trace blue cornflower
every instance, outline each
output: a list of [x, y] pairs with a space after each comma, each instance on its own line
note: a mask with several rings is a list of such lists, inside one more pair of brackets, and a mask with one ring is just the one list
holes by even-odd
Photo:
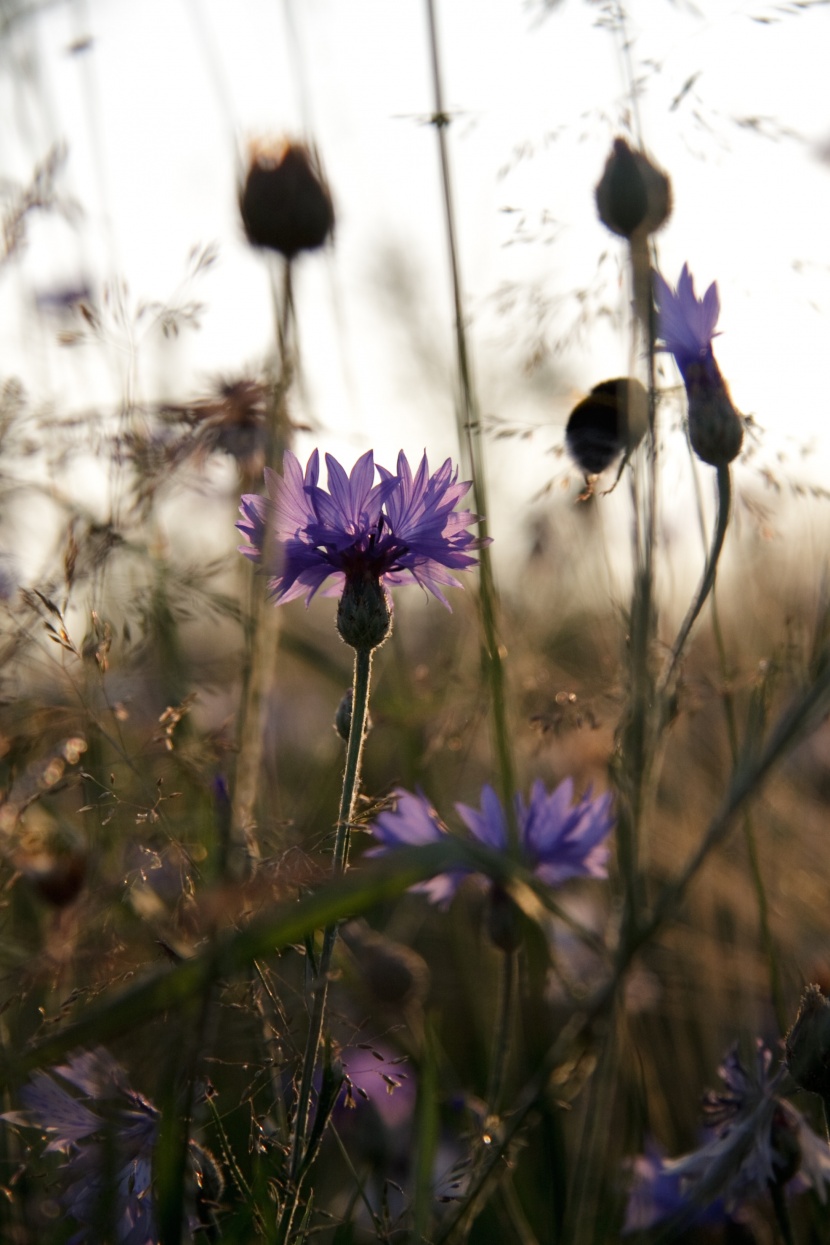
[[735, 1046], [718, 1069], [726, 1090], [708, 1093], [704, 1099], [704, 1112], [708, 1128], [706, 1141], [695, 1151], [670, 1161], [652, 1153], [636, 1160], [625, 1229], [633, 1231], [671, 1220], [684, 1226], [733, 1215], [745, 1203], [763, 1196], [774, 1186], [795, 1194], [811, 1187], [824, 1204], [830, 1179], [830, 1146], [811, 1129], [805, 1118], [781, 1094], [784, 1067], [771, 1073], [772, 1052], [759, 1040], [755, 1064], [746, 1069]]
[[469, 552], [484, 543], [467, 529], [479, 519], [469, 511], [454, 510], [471, 486], [468, 482], [459, 482], [449, 459], [431, 476], [425, 454], [414, 476], [404, 453], [399, 453], [396, 474], [378, 466], [380, 481], [375, 483], [375, 464], [371, 450], [358, 459], [349, 476], [332, 455], [326, 455], [329, 490], [319, 487], [319, 455], [316, 449], [309, 459], [304, 473], [298, 460], [289, 450], [284, 454], [283, 477], [266, 468], [267, 497], [244, 495], [241, 500], [242, 520], [236, 524], [248, 541], [239, 552], [265, 567], [270, 591], [278, 604], [304, 595], [307, 604], [329, 579], [323, 595], [340, 595], [346, 585], [418, 583], [449, 608], [440, 586], [461, 586], [450, 571], [467, 569], [477, 561]]
[[[67, 1245], [97, 1245], [103, 1215], [109, 1211], [117, 1245], [156, 1245], [158, 1240], [152, 1192], [152, 1163], [160, 1125], [160, 1114], [153, 1104], [129, 1087], [124, 1071], [103, 1048], [72, 1055], [66, 1064], [55, 1067], [49, 1072], [37, 1071], [19, 1093], [25, 1111], [8, 1113], [1, 1118], [15, 1124], [37, 1128], [51, 1136], [45, 1152], [62, 1152], [68, 1156], [63, 1168], [67, 1183], [59, 1199], [64, 1211], [80, 1226]], [[191, 1162], [198, 1171], [200, 1188], [221, 1191], [221, 1177], [209, 1154], [191, 1142]], [[80, 1093], [80, 1098], [61, 1085], [61, 1080]], [[193, 1218], [190, 1227], [199, 1226]]]
[[[63, 1208], [80, 1226], [69, 1245], [94, 1245], [92, 1233], [100, 1228], [101, 1209], [113, 1198], [112, 1219], [118, 1245], [155, 1245], [157, 1237], [151, 1188], [152, 1159], [160, 1122], [159, 1112], [151, 1103], [128, 1087], [122, 1068], [101, 1048], [71, 1056], [67, 1064], [54, 1068], [50, 1074], [39, 1070], [19, 1093], [26, 1111], [4, 1116], [12, 1122], [39, 1128], [51, 1136], [46, 1152], [63, 1152], [69, 1155], [63, 1169], [68, 1180], [60, 1199]], [[80, 1091], [81, 1098], [67, 1091], [55, 1077]]]
[[[534, 782], [528, 804], [519, 794], [514, 798], [520, 848], [524, 861], [540, 880], [552, 887], [576, 876], [606, 877], [609, 849], [604, 842], [613, 827], [610, 792], [594, 797], [588, 791], [577, 803], [573, 804], [573, 781], [568, 777], [549, 795], [541, 781]], [[369, 855], [380, 855], [403, 845], [418, 845], [440, 841], [447, 832], [437, 813], [423, 795], [399, 790], [394, 793], [397, 802], [394, 810], [379, 815], [371, 829], [382, 845], [371, 850]], [[484, 785], [479, 810], [457, 803], [456, 810], [475, 838], [480, 842], [498, 851], [506, 851], [509, 844], [507, 820], [502, 803], [492, 787]], [[449, 906], [463, 877], [473, 871], [471, 867], [461, 866], [413, 887], [427, 895], [430, 901], [442, 907]]]
[[705, 1207], [691, 1209], [692, 1204], [684, 1188], [682, 1173], [677, 1169], [682, 1160], [667, 1160], [659, 1148], [652, 1143], [646, 1145], [646, 1152], [631, 1162], [632, 1182], [622, 1234], [645, 1230], [655, 1225], [682, 1215], [687, 1227], [721, 1224], [727, 1217], [722, 1200], [718, 1199]]
[[683, 265], [675, 292], [658, 272], [654, 274], [654, 291], [658, 314], [658, 336], [663, 349], [673, 354], [687, 390], [690, 440], [695, 451], [702, 460], [712, 465], [722, 466], [732, 461], [740, 451], [743, 438], [743, 423], [734, 407], [713, 353], [712, 344], [720, 311], [720, 303], [717, 285], [713, 281], [700, 301], [695, 295], [693, 278], [687, 264]]

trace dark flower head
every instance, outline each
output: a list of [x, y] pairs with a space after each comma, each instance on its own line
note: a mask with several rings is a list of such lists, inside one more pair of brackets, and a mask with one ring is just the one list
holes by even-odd
[[618, 137], [614, 142], [601, 179], [596, 188], [595, 197], [600, 219], [612, 232], [627, 239], [642, 238], [655, 231], [667, 220], [671, 210], [671, 187], [669, 179], [643, 152], [631, 149], [625, 139]]
[[803, 992], [796, 1021], [786, 1036], [786, 1061], [789, 1072], [796, 1084], [808, 1091], [821, 1095], [826, 1101], [830, 1100], [830, 1002], [817, 984], [810, 984]]
[[397, 585], [417, 582], [449, 608], [441, 586], [461, 586], [451, 571], [467, 569], [477, 561], [469, 552], [483, 543], [467, 529], [478, 518], [470, 512], [453, 509], [471, 485], [458, 482], [449, 460], [431, 476], [425, 454], [414, 476], [404, 453], [398, 454], [397, 475], [379, 466], [380, 482], [375, 482], [375, 465], [371, 450], [359, 459], [349, 475], [331, 455], [326, 455], [329, 491], [319, 486], [319, 454], [313, 451], [304, 473], [295, 455], [286, 451], [282, 478], [266, 468], [267, 497], [246, 494], [241, 501], [242, 520], [236, 525], [249, 541], [239, 551], [265, 568], [269, 586], [277, 604], [305, 595], [306, 603], [327, 583], [323, 595], [340, 595], [348, 583]]
[[714, 356], [712, 345], [720, 310], [717, 286], [713, 281], [700, 301], [695, 295], [693, 278], [685, 263], [676, 290], [672, 289], [659, 273], [654, 273], [654, 291], [659, 320], [658, 335], [664, 350], [673, 354], [687, 391], [690, 440], [695, 451], [704, 462], [718, 466], [731, 462], [740, 451], [743, 439], [743, 423], [734, 406]]
[[[697, 1150], [674, 1160], [652, 1163], [637, 1159], [629, 1209], [630, 1230], [670, 1221], [687, 1226], [702, 1222], [704, 1213], [723, 1210], [729, 1216], [745, 1203], [765, 1195], [772, 1185], [783, 1187], [792, 1195], [811, 1187], [824, 1204], [830, 1184], [830, 1146], [813, 1132], [805, 1118], [781, 1095], [783, 1070], [771, 1071], [772, 1052], [759, 1041], [754, 1065], [744, 1066], [736, 1047], [729, 1052], [719, 1070], [725, 1089], [708, 1093], [703, 1101], [708, 1137]], [[651, 1207], [645, 1219], [641, 1208]], [[672, 1197], [661, 1196], [671, 1189]]]
[[239, 197], [240, 210], [246, 234], [252, 245], [277, 251], [291, 261], [299, 252], [321, 248], [334, 229], [334, 213], [331, 196], [317, 158], [313, 151], [301, 143], [283, 142], [275, 145], [252, 144], [248, 170]]
[[[614, 824], [609, 793], [594, 797], [588, 792], [574, 805], [572, 780], [568, 777], [549, 795], [541, 781], [534, 782], [528, 804], [519, 796], [514, 799], [520, 846], [526, 864], [546, 885], [557, 886], [575, 876], [606, 877], [609, 849], [604, 843]], [[422, 794], [415, 795], [402, 790], [396, 792], [397, 805], [394, 811], [380, 814], [372, 830], [382, 845], [368, 854], [379, 855], [404, 845], [416, 845], [439, 841], [447, 831], [434, 809]], [[507, 852], [509, 842], [507, 820], [502, 803], [491, 786], [482, 788], [481, 810], [477, 810], [462, 804], [455, 805], [458, 813], [476, 839], [495, 850]], [[450, 903], [464, 875], [472, 870], [462, 867], [417, 885], [414, 889], [426, 893], [430, 901], [444, 908]]]

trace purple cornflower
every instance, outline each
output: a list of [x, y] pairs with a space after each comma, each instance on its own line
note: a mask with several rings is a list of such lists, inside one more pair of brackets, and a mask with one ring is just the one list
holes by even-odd
[[726, 1089], [705, 1095], [704, 1112], [708, 1127], [706, 1140], [697, 1150], [673, 1160], [664, 1160], [653, 1152], [636, 1159], [625, 1230], [633, 1231], [671, 1220], [683, 1226], [704, 1222], [704, 1216], [731, 1217], [744, 1203], [762, 1196], [773, 1186], [795, 1194], [811, 1187], [823, 1204], [830, 1181], [830, 1146], [815, 1134], [805, 1119], [781, 1094], [784, 1067], [771, 1074], [772, 1051], [759, 1041], [754, 1067], [745, 1068], [735, 1046], [718, 1069]]
[[718, 466], [731, 462], [739, 453], [743, 438], [743, 424], [734, 407], [714, 356], [712, 344], [720, 311], [719, 295], [716, 283], [711, 284], [702, 299], [696, 298], [693, 277], [684, 263], [675, 292], [658, 272], [654, 274], [654, 291], [658, 314], [658, 339], [663, 343], [661, 348], [673, 354], [687, 390], [690, 441], [702, 461]]
[[[573, 781], [568, 777], [549, 795], [541, 781], [534, 782], [528, 804], [519, 794], [514, 798], [520, 850], [525, 863], [540, 880], [551, 886], [557, 886], [575, 876], [606, 877], [609, 849], [604, 843], [614, 824], [610, 792], [592, 798], [590, 791], [573, 805]], [[396, 810], [380, 814], [374, 824], [373, 833], [382, 843], [368, 855], [380, 855], [403, 845], [418, 845], [439, 841], [447, 831], [434, 809], [423, 795], [398, 790]], [[497, 851], [507, 851], [509, 843], [507, 820], [502, 803], [492, 787], [485, 785], [482, 790], [480, 811], [460, 803], [456, 805], [457, 812], [476, 839]], [[474, 870], [462, 865], [412, 888], [425, 893], [430, 901], [441, 907], [449, 906], [463, 877]]]
[[[26, 1111], [7, 1114], [5, 1120], [40, 1129], [51, 1136], [45, 1152], [63, 1152], [68, 1156], [63, 1168], [67, 1182], [59, 1201], [68, 1215], [79, 1223], [81, 1229], [70, 1238], [70, 1245], [92, 1245], [101, 1226], [101, 1212], [111, 1202], [112, 1225], [118, 1245], [154, 1245], [157, 1240], [151, 1185], [153, 1152], [161, 1119], [154, 1105], [129, 1088], [122, 1068], [101, 1048], [72, 1056], [67, 1063], [48, 1072], [38, 1071], [19, 1093]], [[81, 1093], [78, 1098], [61, 1085], [56, 1076]]]
[[449, 459], [431, 476], [425, 453], [414, 476], [404, 453], [398, 454], [397, 475], [378, 465], [380, 481], [376, 483], [373, 454], [370, 450], [359, 459], [349, 475], [331, 455], [326, 455], [329, 491], [319, 486], [319, 453], [314, 450], [303, 473], [299, 460], [288, 450], [284, 455], [283, 477], [266, 468], [267, 497], [244, 495], [241, 500], [242, 520], [236, 524], [248, 541], [239, 551], [255, 562], [265, 565], [269, 588], [277, 604], [305, 595], [306, 604], [329, 579], [324, 595], [340, 595], [347, 584], [382, 583], [388, 585], [418, 583], [449, 608], [441, 586], [461, 586], [450, 571], [467, 569], [477, 561], [468, 551], [479, 548], [483, 542], [466, 528], [479, 519], [469, 511], [455, 511], [456, 504], [467, 494], [471, 484], [458, 481]]
[[684, 1214], [686, 1226], [692, 1227], [722, 1223], [727, 1217], [722, 1200], [718, 1199], [706, 1207], [694, 1208], [684, 1188], [682, 1175], [677, 1168], [678, 1161], [667, 1160], [657, 1146], [652, 1143], [647, 1145], [645, 1154], [639, 1156], [631, 1162], [632, 1182], [622, 1234], [646, 1230], [660, 1223]]
[[[72, 1055], [66, 1064], [55, 1067], [49, 1072], [37, 1071], [19, 1093], [25, 1111], [6, 1113], [2, 1118], [14, 1124], [36, 1128], [51, 1136], [45, 1152], [60, 1152], [68, 1156], [62, 1168], [67, 1181], [59, 1201], [67, 1214], [80, 1226], [67, 1245], [96, 1245], [102, 1226], [102, 1215], [109, 1215], [116, 1245], [156, 1245], [158, 1240], [151, 1184], [153, 1155], [159, 1132], [160, 1114], [153, 1104], [129, 1087], [124, 1071], [103, 1048]], [[222, 1180], [209, 1154], [191, 1142], [191, 1161], [199, 1174], [199, 1187], [219, 1193]], [[72, 1094], [59, 1082], [64, 1082], [81, 1094]], [[195, 1218], [190, 1221], [193, 1228], [199, 1225]]]

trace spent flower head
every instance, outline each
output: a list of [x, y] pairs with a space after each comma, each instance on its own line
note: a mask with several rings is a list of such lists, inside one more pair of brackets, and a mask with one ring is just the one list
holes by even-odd
[[[556, 886], [575, 876], [606, 877], [609, 849], [605, 842], [614, 824], [610, 792], [595, 797], [589, 792], [573, 803], [573, 781], [568, 777], [548, 795], [542, 782], [536, 780], [527, 803], [520, 794], [514, 798], [520, 850], [525, 864], [547, 885]], [[373, 825], [373, 833], [382, 845], [371, 850], [370, 855], [380, 855], [405, 845], [420, 845], [441, 840], [447, 831], [433, 807], [423, 795], [400, 790], [395, 793], [397, 804], [395, 810], [380, 814]], [[509, 831], [504, 807], [492, 787], [485, 785], [482, 791], [480, 810], [458, 803], [455, 808], [475, 839], [496, 851], [507, 852], [509, 845]], [[452, 900], [463, 877], [473, 871], [471, 867], [461, 866], [413, 887], [427, 895], [431, 902], [445, 908]]]
[[720, 302], [716, 282], [711, 283], [702, 299], [697, 298], [688, 264], [684, 264], [676, 289], [672, 289], [659, 273], [654, 273], [654, 291], [658, 314], [658, 339], [663, 343], [661, 348], [674, 356], [687, 390], [690, 440], [695, 451], [702, 460], [712, 465], [723, 466], [732, 461], [740, 451], [743, 439], [743, 423], [734, 406], [714, 356], [712, 346], [720, 311]]
[[467, 569], [477, 562], [470, 552], [484, 543], [467, 529], [479, 519], [471, 511], [454, 509], [471, 487], [468, 482], [459, 482], [449, 459], [431, 475], [425, 453], [414, 475], [404, 452], [399, 453], [396, 474], [375, 464], [371, 450], [359, 459], [349, 475], [334, 457], [327, 455], [328, 491], [319, 485], [319, 454], [315, 449], [304, 470], [291, 451], [285, 453], [282, 477], [266, 468], [267, 496], [245, 495], [241, 500], [242, 520], [236, 524], [248, 541], [239, 551], [265, 569], [270, 591], [278, 604], [304, 595], [307, 604], [319, 589], [326, 595], [342, 595], [347, 588], [354, 594], [373, 589], [381, 593], [387, 586], [418, 583], [450, 609], [441, 587], [461, 585], [451, 571]]
[[662, 1222], [685, 1227], [702, 1222], [705, 1215], [734, 1214], [744, 1204], [762, 1197], [773, 1187], [795, 1194], [811, 1188], [823, 1204], [830, 1184], [830, 1146], [812, 1130], [806, 1119], [782, 1095], [783, 1067], [772, 1072], [772, 1052], [759, 1040], [754, 1062], [745, 1067], [735, 1046], [718, 1069], [725, 1089], [708, 1092], [703, 1101], [708, 1136], [698, 1149], [676, 1159], [655, 1161], [652, 1154], [635, 1161], [626, 1230], [642, 1229]]

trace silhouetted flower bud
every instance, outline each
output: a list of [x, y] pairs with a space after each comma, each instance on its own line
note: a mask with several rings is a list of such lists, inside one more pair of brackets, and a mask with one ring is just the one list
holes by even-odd
[[602, 382], [594, 387], [588, 396], [575, 406], [569, 417], [566, 429], [566, 446], [577, 464], [588, 474], [598, 474], [608, 467], [621, 451], [633, 449], [643, 437], [648, 423], [648, 397], [645, 389], [637, 379], [621, 377]]
[[334, 212], [331, 197], [317, 159], [310, 149], [301, 144], [285, 142], [278, 147], [252, 146], [246, 179], [239, 196], [240, 210], [247, 238], [252, 245], [277, 251], [291, 261], [299, 252], [319, 249], [334, 229]]
[[830, 1097], [830, 1001], [823, 994], [819, 986], [814, 984], [807, 986], [803, 992], [796, 1020], [786, 1037], [785, 1046], [787, 1067], [793, 1080], [803, 1089], [821, 1095], [826, 1098]]
[[671, 210], [671, 185], [668, 176], [653, 164], [642, 152], [631, 149], [624, 138], [616, 138], [595, 193], [597, 209], [601, 220], [612, 232], [629, 240], [636, 236], [644, 237], [660, 228], [669, 217]]
[[348, 577], [337, 610], [337, 628], [343, 640], [357, 650], [372, 650], [382, 644], [391, 631], [392, 618], [387, 594], [380, 580], [371, 576]]

